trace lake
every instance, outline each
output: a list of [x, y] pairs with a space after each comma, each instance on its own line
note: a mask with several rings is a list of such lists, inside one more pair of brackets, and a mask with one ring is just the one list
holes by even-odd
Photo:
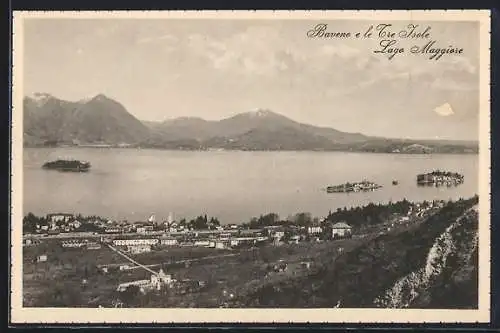
[[[301, 212], [309, 212], [315, 216], [321, 217], [340, 207], [347, 207], [406, 199], [415, 201], [466, 198], [478, 193], [478, 155], [415, 155], [326, 152], [254, 152], [232, 151], [170, 151], [147, 149], [68, 148], [25, 148], [23, 153], [24, 213], [32, 212], [39, 215], [56, 212], [68, 212], [104, 216], [132, 221], [146, 220], [153, 212], [158, 219], [165, 219], [170, 212], [177, 219], [194, 217], [201, 214], [218, 217], [222, 223], [241, 223], [249, 221], [251, 217], [271, 212], [277, 213], [283, 218]], [[435, 169], [464, 173], [465, 182], [457, 187], [450, 188], [416, 187], [416, 174], [429, 172]], [[89, 173], [65, 173], [41, 169], [42, 163], [59, 158], [71, 158], [90, 161], [93, 167]], [[326, 194], [325, 186], [357, 181], [364, 179], [383, 185], [381, 189], [371, 192]], [[398, 180], [400, 185], [392, 186], [392, 180]]]

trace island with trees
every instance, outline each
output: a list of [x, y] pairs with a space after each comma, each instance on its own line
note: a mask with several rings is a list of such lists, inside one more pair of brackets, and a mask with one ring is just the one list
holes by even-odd
[[60, 171], [67, 172], [88, 172], [92, 166], [89, 162], [74, 160], [66, 160], [58, 159], [58, 160], [47, 162], [42, 166], [43, 169]]

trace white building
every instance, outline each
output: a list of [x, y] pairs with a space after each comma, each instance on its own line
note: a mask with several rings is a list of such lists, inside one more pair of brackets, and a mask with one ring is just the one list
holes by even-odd
[[299, 235], [295, 235], [290, 238], [290, 243], [293, 243], [298, 244], [300, 241], [300, 237]]
[[105, 228], [104, 232], [107, 233], [121, 233], [122, 230], [120, 228], [116, 228], [117, 227], [113, 228]]
[[274, 238], [276, 239], [280, 239], [284, 237], [285, 233], [283, 230], [276, 230], [273, 235]]
[[91, 242], [87, 244], [87, 250], [96, 250], [101, 249], [101, 245], [99, 243], [95, 242]]
[[346, 223], [344, 222], [339, 222], [332, 225], [332, 238], [336, 238], [347, 237], [351, 235], [352, 235], [352, 227]]
[[127, 251], [133, 254], [138, 254], [142, 253], [151, 252], [151, 245], [148, 245], [143, 244], [139, 245], [131, 245], [127, 246]]
[[313, 226], [309, 226], [307, 232], [308, 230], [308, 234], [313, 235], [321, 234], [322, 232], [322, 227], [319, 225], [311, 225]]
[[174, 281], [170, 275], [165, 274], [162, 269], [156, 274], [152, 274], [150, 279], [140, 280], [124, 283], [119, 284], [116, 291], [124, 291], [130, 286], [137, 286], [140, 288], [141, 292], [145, 292], [147, 290], [153, 290], [151, 289], [161, 290], [162, 286], [169, 285]]
[[173, 238], [162, 238], [164, 239], [160, 239], [160, 244], [166, 246], [171, 246], [178, 245], [178, 243], [177, 239]]
[[198, 240], [194, 242], [194, 245], [197, 246], [202, 246], [209, 247], [210, 245], [210, 241], [208, 240]]
[[79, 227], [83, 224], [80, 221], [76, 220], [74, 221], [73, 221], [67, 224], [70, 226], [76, 229], [81, 228]]
[[37, 262], [46, 262], [48, 258], [47, 255], [43, 254], [45, 255], [39, 255], [37, 258]]
[[87, 240], [79, 240], [73, 239], [75, 240], [65, 240], [61, 242], [61, 246], [64, 248], [80, 248], [86, 246], [88, 242]]
[[169, 285], [174, 281], [169, 273], [168, 275], [164, 273], [163, 269], [160, 269], [159, 273], [156, 275], [151, 275], [151, 283], [154, 288], [158, 290], [159, 290], [165, 285]]
[[67, 222], [74, 218], [74, 215], [72, 214], [62, 213], [58, 213], [56, 214], [48, 214], [47, 217], [51, 222]]
[[143, 293], [145, 290], [145, 286], [147, 289], [151, 283], [151, 281], [146, 279], [144, 280], [138, 280], [119, 284], [117, 288], [117, 291], [122, 292], [126, 290], [129, 286], [138, 286], [141, 290]]
[[159, 241], [158, 239], [117, 239], [113, 240], [113, 245], [118, 246], [125, 246], [144, 245], [156, 245], [160, 242]]

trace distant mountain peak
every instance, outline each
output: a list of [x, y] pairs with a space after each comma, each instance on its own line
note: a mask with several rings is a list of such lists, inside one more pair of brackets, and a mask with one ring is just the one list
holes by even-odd
[[93, 95], [89, 97], [79, 100], [80, 103], [86, 103], [92, 101], [104, 101], [109, 100], [111, 99], [101, 93], [98, 94], [94, 95]]
[[[174, 119], [173, 120], [177, 119], [178, 120], [193, 120], [200, 121], [204, 121], [206, 120], [200, 117], [192, 116], [182, 116], [184, 117], [179, 117]], [[171, 120], [173, 119], [171, 119], [169, 119]]]
[[249, 112], [248, 111], [248, 115], [255, 117], [264, 117], [272, 115], [276, 115], [277, 114], [267, 109], [257, 108], [259, 109], [255, 109]]
[[50, 98], [53, 96], [47, 93], [40, 92], [36, 92], [29, 96], [29, 97], [36, 100], [39, 99], [43, 99]]
[[108, 99], [108, 97], [101, 93], [96, 95], [95, 95], [93, 99], [98, 100], [103, 100]]
[[112, 100], [112, 99], [101, 93], [100, 93], [96, 95], [92, 98], [91, 97], [91, 101], [95, 101], [99, 102], [108, 101]]
[[47, 93], [37, 92], [36, 92], [28, 96], [27, 96], [27, 97], [33, 101], [39, 106], [43, 106], [47, 101], [53, 98], [53, 96]]
[[137, 143], [149, 138], [149, 129], [126, 110], [123, 105], [101, 94], [76, 102], [64, 101], [46, 94], [37, 94], [35, 99], [27, 98], [24, 106], [25, 132], [42, 142], [48, 140], [67, 143], [76, 140], [82, 143], [105, 143], [109, 144], [122, 143]]

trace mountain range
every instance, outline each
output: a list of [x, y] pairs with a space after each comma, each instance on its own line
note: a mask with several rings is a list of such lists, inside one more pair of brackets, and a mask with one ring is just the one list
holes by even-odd
[[102, 94], [75, 102], [62, 100], [45, 93], [37, 93], [32, 96], [25, 97], [23, 102], [24, 114], [24, 145], [28, 147], [69, 145], [121, 145], [147, 148], [204, 150], [211, 149], [244, 150], [305, 150], [416, 153], [478, 153], [478, 142], [393, 139], [367, 136], [359, 133], [349, 133], [326, 127], [321, 127], [300, 123], [272, 111], [263, 109], [239, 114], [216, 122], [194, 117], [183, 117], [160, 122], [141, 121], [128, 112], [122, 104]]

